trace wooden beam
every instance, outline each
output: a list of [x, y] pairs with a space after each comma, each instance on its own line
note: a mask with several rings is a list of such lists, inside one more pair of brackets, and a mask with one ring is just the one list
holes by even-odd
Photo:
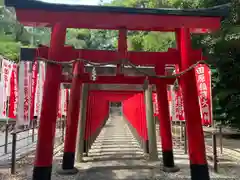
[[[128, 51], [126, 54], [126, 59], [130, 61], [132, 63], [136, 65], [145, 66], [156, 66], [156, 65], [164, 67], [168, 64], [179, 64], [180, 60], [180, 54], [178, 50], [174, 49], [169, 49], [169, 51], [167, 52], [142, 52]], [[115, 62], [120, 60], [123, 59], [120, 55], [118, 51], [98, 50], [88, 50], [84, 49], [78, 50], [71, 48], [73, 47], [66, 46], [61, 53], [60, 51], [59, 54], [59, 58], [60, 56], [62, 61], [68, 61], [79, 58], [97, 63]], [[199, 60], [203, 60], [207, 58], [202, 56], [202, 51], [201, 49], [199, 50], [192, 50], [189, 52], [191, 60], [194, 63]], [[42, 57], [48, 59], [48, 47], [44, 46], [45, 47], [41, 47], [36, 50], [36, 54], [40, 57]]]
[[70, 12], [66, 11], [65, 12], [57, 11], [49, 11], [38, 9], [16, 9], [17, 20], [26, 25], [38, 25], [45, 24], [43, 25], [53, 26], [57, 22], [63, 23], [66, 27], [73, 28], [103, 29], [108, 29], [112, 30], [117, 29], [124, 27], [129, 30], [159, 31], [173, 31], [177, 28], [185, 27], [186, 28], [203, 28], [215, 30], [219, 29], [220, 25], [221, 17], [200, 17], [184, 16], [164, 15], [160, 15], [132, 14], [110, 13], [104, 12], [100, 13], [96, 12], [80, 12], [74, 11]]

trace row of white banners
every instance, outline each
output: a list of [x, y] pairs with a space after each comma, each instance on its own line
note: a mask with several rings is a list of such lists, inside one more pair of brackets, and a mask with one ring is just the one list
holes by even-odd
[[[28, 125], [30, 121], [35, 116], [40, 117], [42, 97], [43, 95], [43, 87], [45, 79], [45, 62], [34, 62], [34, 64], [31, 62], [22, 62], [18, 65], [0, 56], [0, 60], [2, 61], [1, 77], [0, 86], [0, 118], [4, 118], [8, 117], [10, 118], [17, 119], [17, 123], [20, 125]], [[196, 85], [198, 90], [199, 102], [201, 112], [202, 122], [203, 125], [210, 125], [212, 122], [212, 112], [211, 89], [211, 72], [209, 68], [205, 65], [198, 65], [195, 69], [196, 81]], [[176, 92], [172, 88], [168, 92], [168, 97], [170, 108], [170, 115], [172, 120], [185, 120], [184, 114], [182, 92], [180, 87]], [[61, 88], [59, 95], [59, 100], [58, 115], [59, 119], [62, 115], [66, 116], [67, 106], [67, 98], [69, 98], [70, 90]], [[153, 101], [154, 105], [155, 115], [159, 114], [158, 113], [157, 99], [156, 94], [154, 94]]]
[[[7, 117], [17, 119], [17, 124], [22, 125], [28, 125], [30, 121], [35, 116], [40, 117], [42, 97], [43, 95], [43, 89], [45, 78], [45, 62], [34, 62], [34, 63], [26, 61], [22, 62], [18, 65], [0, 56], [0, 60], [2, 61], [1, 75], [0, 88], [0, 116], [2, 119]], [[58, 115], [59, 119], [62, 115], [66, 116], [67, 106], [67, 99], [69, 96], [69, 90], [61, 88], [59, 95], [59, 100]]]

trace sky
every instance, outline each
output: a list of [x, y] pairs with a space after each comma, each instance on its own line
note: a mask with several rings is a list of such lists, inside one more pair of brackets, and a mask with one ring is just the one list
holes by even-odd
[[[98, 5], [100, 2], [100, 0], [39, 0], [41, 1], [53, 3], [57, 3], [68, 4], [75, 4], [90, 5]], [[104, 0], [104, 2], [108, 2], [111, 0]]]

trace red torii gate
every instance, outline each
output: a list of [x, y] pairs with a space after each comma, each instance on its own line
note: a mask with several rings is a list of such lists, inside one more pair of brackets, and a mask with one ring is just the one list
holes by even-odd
[[125, 100], [133, 96], [135, 94], [140, 92], [138, 91], [124, 91], [126, 92], [120, 91], [111, 91], [95, 90], [89, 90], [90, 94], [92, 93], [96, 95], [98, 95], [98, 97], [101, 97], [108, 101], [113, 102], [120, 102]]
[[[28, 25], [48, 26], [53, 27], [52, 31], [50, 47], [43, 57], [60, 63], [73, 58], [82, 58], [96, 62], [109, 60], [114, 61], [115, 59], [128, 59], [133, 63], [137, 65], [155, 65], [157, 74], [164, 74], [164, 68], [165, 64], [178, 64], [181, 70], [185, 70], [200, 58], [193, 58], [192, 54], [190, 33], [201, 28], [209, 30], [216, 30], [220, 28], [220, 22], [222, 17], [226, 15], [229, 6], [216, 7], [211, 9], [191, 10], [184, 11], [175, 9], [155, 9], [110, 7], [84, 6], [78, 5], [74, 6], [59, 4], [44, 3], [39, 1], [17, 0], [6, 0], [6, 5], [15, 7], [18, 20], [22, 23]], [[36, 157], [33, 173], [33, 180], [51, 180], [53, 141], [55, 133], [56, 118], [59, 87], [62, 80], [61, 71], [61, 66], [49, 64], [47, 67], [41, 114]], [[210, 179], [205, 154], [204, 138], [201, 124], [200, 111], [198, 103], [195, 75], [193, 71], [191, 71], [181, 77], [180, 82], [183, 92], [184, 105], [187, 128], [191, 174], [193, 180], [203, 179], [206, 180]], [[77, 28], [108, 29], [115, 29], [119, 30], [119, 43], [118, 52], [95, 51], [81, 50], [75, 53], [68, 47], [64, 47], [66, 31], [66, 27]], [[176, 33], [177, 44], [177, 48], [176, 52], [158, 53], [153, 53], [127, 52], [126, 34], [126, 30], [165, 31], [171, 31]], [[79, 91], [83, 81], [80, 76], [75, 76], [72, 81], [72, 90], [68, 112], [68, 125], [66, 134], [64, 160], [68, 166], [64, 169], [70, 172], [73, 168], [74, 160], [74, 142], [67, 137], [76, 135], [75, 127], [77, 123], [78, 117], [80, 96]], [[161, 136], [167, 138], [170, 134], [170, 126], [167, 102], [166, 84], [163, 79], [154, 80], [154, 84], [156, 84], [159, 104], [159, 115], [161, 126], [165, 126], [166, 132], [161, 132]], [[164, 165], [169, 168], [174, 168], [173, 160], [172, 145], [162, 140]], [[81, 69], [81, 62], [76, 62], [74, 74], [84, 73]], [[104, 79], [98, 83], [109, 81], [111, 79]], [[92, 82], [85, 78], [85, 82]], [[40, 47], [37, 51], [41, 51]]]
[[[84, 141], [85, 153], [87, 153], [89, 148], [92, 144], [95, 139], [99, 134], [101, 129], [106, 122], [106, 117], [108, 117], [106, 114], [106, 101], [107, 103], [107, 114], [109, 111], [109, 102], [122, 102], [122, 111], [124, 114], [125, 118], [129, 121], [128, 125], [133, 126], [135, 130], [134, 134], [141, 144], [144, 151], [144, 153], [149, 153], [149, 149], [148, 136], [146, 123], [146, 112], [144, 102], [144, 93], [140, 91], [128, 91], [104, 90], [106, 91], [100, 90], [89, 90], [88, 94], [87, 117], [85, 128], [85, 134]], [[101, 107], [95, 108], [95, 106], [101, 104]], [[98, 118], [92, 118], [96, 113]], [[173, 139], [164, 137], [168, 141]], [[132, 110], [138, 106], [138, 110]], [[96, 99], [92, 102], [93, 97]], [[100, 115], [100, 121], [95, 119], [99, 119]], [[134, 115], [135, 116], [131, 116], [131, 114]], [[67, 165], [63, 164], [65, 166]], [[73, 167], [73, 165], [70, 166]], [[77, 152], [80, 153], [82, 152]]]
[[[113, 91], [93, 90], [89, 90], [88, 95], [87, 114], [86, 123], [83, 128], [85, 128], [84, 145], [85, 149], [85, 153], [87, 153], [89, 148], [92, 144], [95, 139], [99, 134], [101, 129], [105, 124], [108, 117], [109, 109], [109, 102], [123, 102], [127, 101], [132, 97], [137, 94], [143, 94], [139, 91]], [[139, 119], [137, 123], [142, 124], [144, 123], [144, 119]], [[142, 126], [138, 126], [136, 127], [139, 133], [144, 128], [140, 129], [138, 129]], [[145, 110], [144, 107], [140, 107], [142, 112]], [[99, 107], [96, 107], [96, 105], [99, 106], [100, 103], [102, 105]], [[145, 123], [145, 129], [146, 132], [146, 122]], [[139, 134], [139, 137], [141, 137], [141, 134]], [[146, 121], [146, 117], [145, 116], [145, 120]], [[106, 105], [107, 102], [107, 107]], [[80, 153], [82, 152], [77, 152]]]

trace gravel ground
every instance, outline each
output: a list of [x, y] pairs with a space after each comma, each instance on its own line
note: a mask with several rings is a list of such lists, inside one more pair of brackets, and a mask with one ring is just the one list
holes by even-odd
[[[189, 165], [188, 156], [184, 154], [182, 149], [175, 145], [175, 150], [174, 152], [176, 165], [180, 168], [179, 172], [170, 174], [166, 173], [161, 170], [161, 148], [160, 143], [158, 143], [159, 155], [159, 161], [155, 162], [150, 162], [146, 160], [141, 149], [126, 125], [119, 116], [114, 118], [110, 118], [106, 125], [93, 145], [88, 157], [85, 157], [85, 162], [83, 163], [76, 164], [76, 166], [79, 170], [79, 174], [72, 176], [58, 176], [55, 172], [61, 163], [62, 155], [62, 151], [56, 154], [53, 167], [52, 180], [128, 180], [126, 179], [133, 180], [171, 180], [190, 179]], [[240, 164], [226, 157], [221, 157], [221, 160], [218, 174], [212, 172], [210, 167], [210, 174], [212, 179], [221, 180], [227, 180], [240, 179]], [[9, 176], [9, 170], [0, 167], [0, 179], [9, 180], [31, 180], [32, 172], [32, 165], [33, 157], [28, 156], [23, 162], [19, 162], [18, 167], [18, 172], [17, 176]]]

